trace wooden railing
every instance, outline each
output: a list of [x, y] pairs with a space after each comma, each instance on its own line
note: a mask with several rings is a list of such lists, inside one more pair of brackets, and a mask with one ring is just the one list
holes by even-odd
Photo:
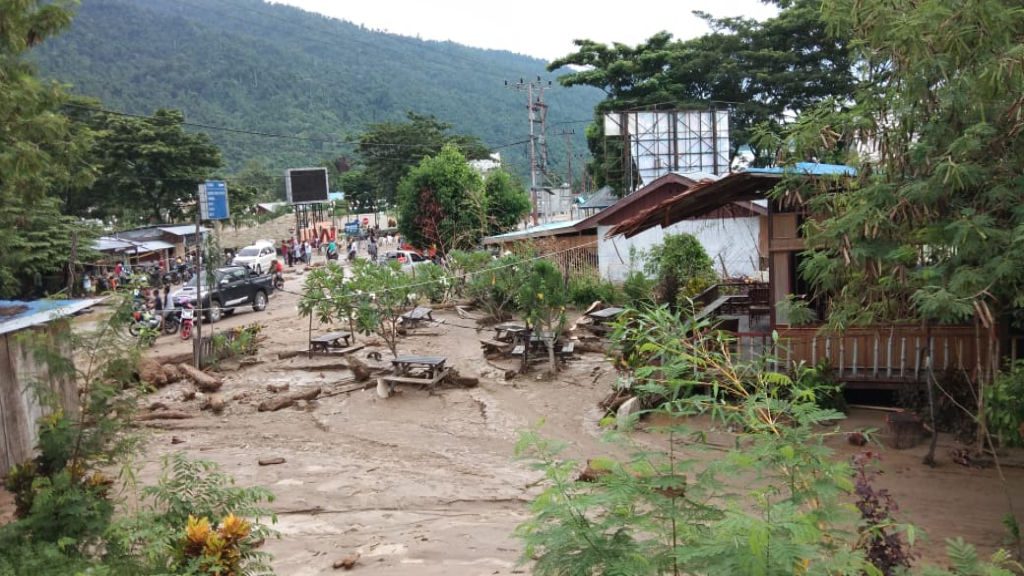
[[[802, 362], [808, 366], [825, 361], [840, 381], [866, 383], [870, 382], [895, 384], [921, 382], [925, 381], [927, 334], [920, 326], [880, 326], [848, 329], [840, 335], [820, 332], [818, 328], [778, 328], [778, 343], [773, 343], [770, 333], [738, 333], [736, 349], [743, 359], [761, 355], [772, 357], [776, 369], [792, 369]], [[972, 326], [940, 326], [932, 328], [934, 368], [936, 372], [962, 372], [974, 377], [986, 375], [991, 368], [989, 343], [984, 332], [979, 332]], [[1000, 354], [997, 345], [994, 354]]]

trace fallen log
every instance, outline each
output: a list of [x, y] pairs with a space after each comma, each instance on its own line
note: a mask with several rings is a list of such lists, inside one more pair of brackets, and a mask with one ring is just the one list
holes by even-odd
[[180, 380], [184, 377], [183, 376], [178, 368], [175, 364], [162, 364], [162, 370], [165, 376], [167, 384], [171, 384]]
[[265, 466], [282, 464], [286, 462], [286, 459], [282, 457], [274, 457], [270, 458], [263, 458], [258, 460], [258, 466]]
[[223, 383], [221, 379], [209, 375], [202, 371], [195, 368], [189, 364], [183, 363], [178, 365], [180, 371], [194, 382], [201, 391], [208, 392], [214, 392], [218, 390], [222, 387]]
[[181, 411], [173, 410], [163, 410], [156, 412], [142, 413], [135, 415], [135, 420], [139, 421], [160, 420], [180, 420], [193, 418], [193, 414]]
[[155, 387], [160, 388], [168, 384], [167, 378], [162, 366], [157, 362], [151, 359], [144, 359], [139, 362], [138, 369], [139, 377], [145, 382]]
[[313, 387], [311, 389], [293, 393], [286, 396], [266, 400], [260, 403], [257, 410], [261, 412], [270, 411], [277, 411], [291, 406], [300, 400], [304, 400], [308, 401], [317, 398], [321, 392], [321, 387]]

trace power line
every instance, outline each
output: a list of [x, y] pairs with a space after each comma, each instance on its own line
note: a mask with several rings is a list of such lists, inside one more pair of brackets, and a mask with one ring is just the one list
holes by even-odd
[[[332, 144], [342, 146], [372, 146], [390, 149], [405, 148], [422, 148], [424, 144], [417, 144], [370, 142], [364, 143], [359, 140], [340, 140], [312, 138], [300, 136], [226, 127], [186, 121], [181, 121], [181, 125], [207, 130], [220, 131], [252, 136], [310, 142], [324, 144]], [[146, 115], [113, 110], [74, 103], [65, 103], [64, 106], [112, 115], [142, 119], [152, 122], [158, 122], [159, 119], [150, 115]], [[526, 139], [487, 148], [493, 151], [529, 142], [530, 139]]]

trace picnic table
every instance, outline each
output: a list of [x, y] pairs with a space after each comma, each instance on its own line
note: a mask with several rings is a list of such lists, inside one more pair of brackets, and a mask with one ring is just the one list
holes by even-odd
[[417, 306], [412, 310], [406, 313], [401, 316], [403, 323], [407, 323], [410, 327], [414, 327], [422, 321], [433, 321], [432, 315], [433, 309], [428, 307]]
[[[547, 343], [554, 338], [554, 334], [550, 332], [535, 331], [530, 333], [529, 348], [531, 354], [534, 358], [547, 357]], [[555, 341], [554, 346], [555, 354], [563, 358], [572, 354], [574, 350], [574, 343], [571, 341]], [[516, 335], [514, 342], [516, 344], [509, 353], [514, 356], [522, 356], [526, 350], [526, 345], [522, 333]]]
[[445, 365], [447, 358], [440, 356], [429, 356], [403, 355], [391, 360], [395, 370], [395, 375], [382, 377], [382, 379], [392, 385], [397, 383], [414, 384], [421, 384], [432, 388], [449, 373]]
[[310, 338], [310, 347], [312, 351], [328, 352], [332, 348], [336, 349], [349, 347], [351, 333], [344, 331], [337, 331]]
[[609, 307], [591, 312], [587, 316], [592, 319], [592, 323], [587, 327], [593, 332], [600, 334], [604, 334], [613, 330], [608, 324], [624, 312], [625, 310], [619, 307]]

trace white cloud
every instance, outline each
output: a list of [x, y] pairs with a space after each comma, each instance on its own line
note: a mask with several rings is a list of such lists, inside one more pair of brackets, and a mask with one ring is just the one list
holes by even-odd
[[705, 11], [719, 17], [740, 16], [763, 19], [777, 13], [776, 8], [759, 0], [650, 0], [643, 3], [619, 5], [614, 9], [596, 2], [575, 0], [523, 5], [523, 10], [516, 10], [514, 4], [505, 3], [500, 5], [456, 0], [413, 1], [373, 0], [366, 2], [344, 2], [336, 0], [273, 0], [310, 11], [398, 34], [433, 40], [449, 40], [475, 47], [506, 50], [550, 60], [569, 54], [574, 50], [572, 39], [589, 39], [605, 43], [618, 42], [633, 45], [640, 43], [659, 31], [666, 30], [680, 38], [692, 38], [709, 31], [704, 23], [692, 14], [693, 10]]

